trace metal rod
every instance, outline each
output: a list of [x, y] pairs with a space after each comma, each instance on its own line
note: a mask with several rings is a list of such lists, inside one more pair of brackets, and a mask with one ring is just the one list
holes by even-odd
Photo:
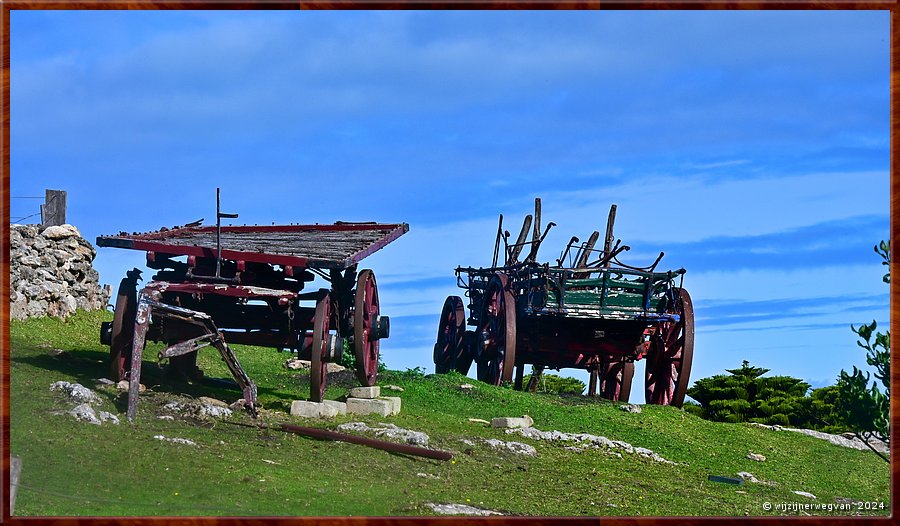
[[216, 272], [215, 277], [220, 279], [221, 265], [221, 225], [220, 200], [220, 188], [217, 187], [216, 192], [216, 200], [217, 206], [216, 215], [217, 219], [216, 226], [216, 239], [217, 251]]
[[348, 442], [366, 446], [391, 452], [395, 452], [446, 461], [451, 459], [453, 455], [449, 452], [429, 449], [403, 444], [362, 437], [316, 428], [303, 427], [284, 423], [279, 426], [284, 431], [320, 439]]
[[498, 261], [500, 241], [502, 236], [502, 226], [503, 216], [501, 213], [499, 217], [499, 222], [492, 262], [492, 267], [496, 267]]
[[309, 428], [283, 423], [272, 426], [262, 423], [246, 423], [226, 420], [222, 420], [223, 423], [234, 425], [268, 430], [274, 428], [308, 437], [326, 440], [342, 441], [371, 447], [391, 452], [396, 452], [440, 460], [450, 460], [454, 456], [450, 452], [435, 450], [391, 442], [372, 439], [316, 428]]

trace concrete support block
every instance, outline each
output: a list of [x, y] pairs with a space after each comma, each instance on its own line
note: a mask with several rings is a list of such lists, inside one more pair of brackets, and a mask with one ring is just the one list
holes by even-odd
[[324, 400], [322, 403], [334, 409], [337, 415], [347, 415], [347, 407], [346, 403], [333, 400]]
[[378, 399], [348, 398], [346, 402], [346, 407], [347, 413], [352, 414], [363, 415], [376, 414], [382, 416], [388, 416], [392, 414], [393, 402], [388, 400]]
[[335, 406], [322, 403], [300, 400], [292, 401], [290, 412], [291, 416], [299, 416], [305, 418], [330, 418], [338, 415], [338, 410]]
[[389, 401], [391, 404], [391, 415], [396, 415], [400, 413], [401, 405], [401, 397], [381, 397], [380, 399]]
[[377, 399], [380, 395], [380, 386], [372, 386], [370, 387], [356, 387], [350, 389], [350, 393], [348, 398], [371, 399]]

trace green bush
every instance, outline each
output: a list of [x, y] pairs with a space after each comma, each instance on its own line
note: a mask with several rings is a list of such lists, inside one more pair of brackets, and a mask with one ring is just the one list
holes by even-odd
[[[575, 378], [566, 377], [562, 377], [558, 375], [542, 373], [539, 378], [537, 388], [537, 392], [545, 393], [568, 394], [583, 394], [586, 386], [584, 382]], [[523, 377], [523, 385], [528, 385], [532, 375], [529, 374]]]

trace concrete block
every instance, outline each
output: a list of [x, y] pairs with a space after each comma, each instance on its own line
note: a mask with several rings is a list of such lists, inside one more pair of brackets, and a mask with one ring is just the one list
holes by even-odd
[[492, 419], [491, 423], [492, 427], [499, 428], [524, 428], [531, 427], [534, 422], [530, 416], [526, 415], [522, 417], [497, 417]]
[[333, 400], [324, 400], [323, 404], [332, 408], [336, 411], [336, 415], [347, 415], [347, 407], [346, 403]]
[[297, 400], [292, 402], [290, 412], [291, 416], [299, 416], [305, 418], [330, 418], [336, 416], [338, 413], [335, 407], [321, 403], [302, 400]]
[[351, 388], [350, 391], [349, 398], [370, 399], [377, 399], [380, 395], [380, 386], [372, 386], [370, 387], [359, 387]]
[[391, 415], [396, 415], [400, 413], [401, 405], [401, 397], [382, 397], [379, 399], [389, 401], [391, 404]]
[[390, 400], [355, 398], [348, 398], [346, 402], [346, 407], [347, 413], [361, 415], [376, 414], [382, 416], [390, 416], [393, 408], [393, 404]]

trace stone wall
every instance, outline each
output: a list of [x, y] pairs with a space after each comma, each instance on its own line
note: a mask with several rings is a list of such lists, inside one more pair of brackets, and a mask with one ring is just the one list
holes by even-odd
[[49, 316], [65, 318], [77, 309], [94, 310], [106, 308], [112, 291], [109, 285], [100, 286], [98, 274], [92, 265], [96, 252], [93, 246], [81, 236], [79, 231], [71, 225], [50, 226], [43, 230], [37, 225], [15, 225], [10, 226], [10, 314], [13, 319], [23, 320], [30, 317]]

